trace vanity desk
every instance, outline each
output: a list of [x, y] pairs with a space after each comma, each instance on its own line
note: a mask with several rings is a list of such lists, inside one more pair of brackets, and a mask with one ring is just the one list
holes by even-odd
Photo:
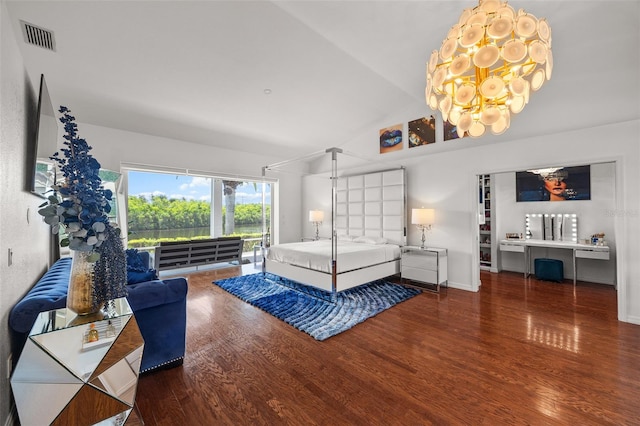
[[523, 253], [524, 259], [524, 274], [525, 278], [530, 274], [531, 266], [531, 249], [536, 247], [562, 249], [572, 250], [573, 270], [573, 284], [576, 285], [577, 267], [577, 259], [582, 258], [586, 259], [605, 260], [610, 260], [610, 248], [607, 246], [602, 246], [565, 241], [544, 240], [536, 239], [510, 239], [508, 240], [501, 240], [499, 247], [500, 251], [511, 252], [518, 252]]

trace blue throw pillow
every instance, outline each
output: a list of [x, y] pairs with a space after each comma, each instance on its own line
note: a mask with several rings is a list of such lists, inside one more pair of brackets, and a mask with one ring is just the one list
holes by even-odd
[[148, 266], [144, 264], [144, 263], [137, 249], [126, 249], [127, 269], [129, 271], [133, 271], [142, 272], [147, 270]]
[[137, 249], [126, 249], [127, 267], [127, 284], [133, 284], [158, 279], [157, 274], [155, 269], [149, 269], [144, 263]]
[[144, 272], [130, 271], [127, 272], [127, 283], [132, 284], [150, 281], [157, 279], [156, 273], [154, 269], [150, 269]]

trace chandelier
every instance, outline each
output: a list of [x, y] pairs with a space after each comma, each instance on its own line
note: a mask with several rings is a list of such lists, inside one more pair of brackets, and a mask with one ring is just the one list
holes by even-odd
[[539, 19], [521, 9], [517, 12], [504, 0], [479, 0], [479, 5], [472, 9], [464, 9], [457, 23], [450, 29], [439, 50], [433, 50], [428, 63], [425, 94], [427, 103], [431, 109], [441, 111], [444, 120], [457, 127], [458, 136], [462, 137], [466, 132], [474, 138], [484, 134], [488, 127], [493, 134], [502, 134], [510, 125], [511, 114], [516, 114], [522, 111], [529, 100], [530, 92], [538, 90], [551, 76], [553, 64], [551, 45], [551, 29], [545, 18]]

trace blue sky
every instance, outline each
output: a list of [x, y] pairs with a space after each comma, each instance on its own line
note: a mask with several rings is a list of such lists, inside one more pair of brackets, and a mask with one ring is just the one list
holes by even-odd
[[[154, 173], [130, 171], [128, 175], [128, 192], [129, 196], [137, 196], [142, 195], [148, 198], [152, 195], [164, 195], [170, 198], [193, 200], [203, 200], [210, 201], [211, 197], [210, 189], [211, 179], [207, 178], [181, 175], [176, 175], [161, 173]], [[258, 192], [255, 191], [253, 185], [245, 183], [237, 188], [236, 193], [236, 204], [262, 203], [262, 198], [260, 185], [257, 186]], [[267, 201], [271, 193], [267, 192]]]

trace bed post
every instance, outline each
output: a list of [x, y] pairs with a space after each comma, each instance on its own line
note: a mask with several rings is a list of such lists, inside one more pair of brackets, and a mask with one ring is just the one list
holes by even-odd
[[265, 250], [267, 242], [266, 227], [266, 192], [265, 188], [266, 184], [265, 180], [267, 167], [262, 167], [262, 230], [262, 236], [260, 244], [262, 259], [262, 267], [261, 265], [263, 279], [266, 274], [266, 254]]
[[337, 189], [337, 154], [342, 152], [342, 150], [338, 148], [329, 148], [326, 152], [331, 152], [332, 156], [331, 162], [332, 164], [331, 176], [332, 198], [332, 213], [331, 217], [332, 225], [331, 241], [332, 245], [332, 260], [331, 264], [332, 286], [332, 299], [335, 298], [337, 291], [337, 234], [336, 225]]

